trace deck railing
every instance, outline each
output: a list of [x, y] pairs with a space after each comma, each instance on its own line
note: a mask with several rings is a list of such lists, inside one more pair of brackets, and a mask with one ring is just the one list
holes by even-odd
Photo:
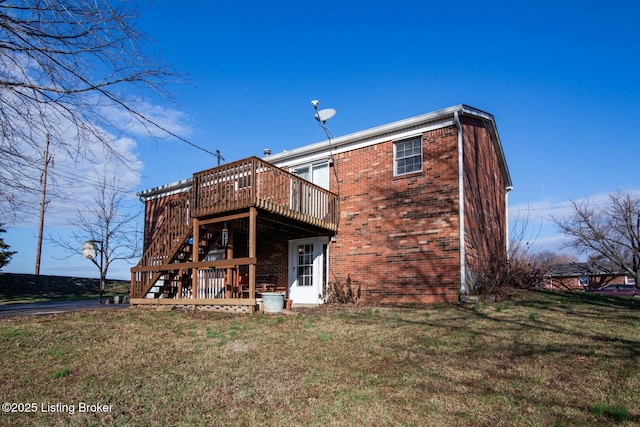
[[200, 172], [193, 175], [191, 194], [191, 216], [202, 217], [253, 206], [294, 219], [333, 231], [338, 229], [338, 195], [255, 157], [246, 159]]

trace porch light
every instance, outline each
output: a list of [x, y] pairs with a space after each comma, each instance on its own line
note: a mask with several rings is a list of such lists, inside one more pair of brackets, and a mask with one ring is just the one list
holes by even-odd
[[93, 241], [88, 241], [83, 244], [82, 249], [82, 255], [83, 257], [91, 260], [96, 258], [97, 252], [97, 247], [95, 242]]
[[222, 232], [221, 241], [223, 248], [227, 248], [229, 239], [229, 231], [227, 227], [227, 225], [225, 222], [223, 229], [222, 227]]

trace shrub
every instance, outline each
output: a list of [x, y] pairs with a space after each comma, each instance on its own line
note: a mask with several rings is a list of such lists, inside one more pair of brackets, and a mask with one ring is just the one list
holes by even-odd
[[509, 260], [503, 257], [493, 256], [476, 275], [472, 290], [472, 294], [483, 295], [493, 294], [497, 296], [504, 296], [509, 293], [512, 289], [529, 289], [538, 286], [543, 281], [543, 272], [534, 265], [523, 258], [513, 258]]
[[357, 302], [360, 298], [361, 289], [359, 285], [354, 294], [352, 287], [352, 282], [349, 274], [344, 284], [340, 281], [333, 282], [328, 284], [324, 292], [323, 298], [325, 302], [329, 303], [344, 304], [352, 304]]

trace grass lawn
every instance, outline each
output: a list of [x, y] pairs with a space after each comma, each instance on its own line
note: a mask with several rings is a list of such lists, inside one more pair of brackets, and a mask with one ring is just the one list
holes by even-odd
[[329, 306], [301, 311], [298, 316], [270, 315], [235, 315], [182, 311], [156, 311], [140, 309], [71, 313], [51, 316], [0, 320], [0, 394], [3, 402], [35, 403], [33, 413], [0, 413], [0, 425], [42, 425], [275, 426], [581, 426], [638, 425], [640, 421], [640, 301], [570, 293], [524, 292], [506, 302], [403, 308]]

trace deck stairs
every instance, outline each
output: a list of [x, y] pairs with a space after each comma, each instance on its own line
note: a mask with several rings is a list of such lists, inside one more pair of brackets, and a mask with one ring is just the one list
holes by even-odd
[[[176, 218], [187, 218], [188, 205], [187, 201], [190, 194], [186, 193], [168, 204], [167, 213], [156, 229], [158, 238], [154, 238], [136, 266], [143, 267], [157, 265], [186, 263], [193, 260], [193, 228], [186, 220], [177, 222]], [[179, 284], [189, 284], [189, 271], [182, 272], [178, 270], [170, 272], [147, 272], [139, 273], [135, 284], [140, 288], [136, 290], [137, 295], [142, 295], [146, 298], [175, 298], [179, 289], [183, 288]], [[203, 259], [211, 250], [216, 249], [221, 237], [219, 232], [206, 229], [200, 231], [198, 247], [199, 259]]]

